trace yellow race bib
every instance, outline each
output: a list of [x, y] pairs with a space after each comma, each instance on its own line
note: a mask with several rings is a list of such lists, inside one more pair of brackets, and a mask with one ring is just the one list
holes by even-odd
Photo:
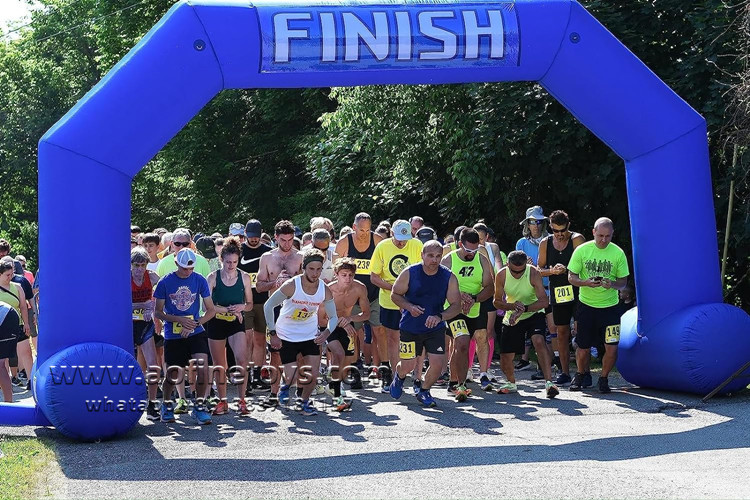
[[415, 349], [415, 341], [410, 342], [406, 342], [400, 341], [400, 351], [399, 355], [400, 359], [410, 360], [416, 358]]
[[145, 312], [143, 308], [139, 308], [141, 309], [133, 309], [132, 314], [132, 320], [135, 321], [145, 321]]
[[303, 321], [308, 319], [313, 316], [315, 311], [303, 310], [299, 309], [295, 309], [291, 315], [291, 319], [298, 321]]
[[616, 325], [611, 325], [606, 327], [605, 332], [605, 344], [614, 344], [619, 342], [620, 338], [620, 324]]
[[258, 273], [249, 273], [249, 274], [251, 285], [252, 288], [256, 288], [257, 280]]
[[462, 336], [470, 335], [466, 322], [462, 319], [458, 319], [451, 322], [449, 324], [450, 329], [453, 337], [456, 338]]
[[572, 285], [565, 285], [567, 286], [556, 287], [554, 288], [555, 304], [561, 304], [570, 302], [574, 300], [574, 293]]
[[[183, 328], [181, 324], [177, 322], [173, 322], [172, 325], [172, 329], [174, 334], [181, 334], [183, 330]], [[193, 318], [194, 317], [189, 315], [187, 316], [180, 316], [182, 317], [189, 318]]]
[[231, 313], [216, 313], [215, 318], [221, 320], [231, 322], [231, 321], [235, 321], [237, 319], [235, 315]]
[[353, 336], [349, 336], [349, 341], [347, 349], [349, 351], [354, 351], [356, 347], [355, 344], [355, 340]]
[[356, 274], [370, 274], [370, 270], [371, 260], [369, 259], [354, 259], [356, 264]]

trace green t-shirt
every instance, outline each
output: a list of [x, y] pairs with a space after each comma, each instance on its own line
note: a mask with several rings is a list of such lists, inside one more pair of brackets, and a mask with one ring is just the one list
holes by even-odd
[[[580, 279], [585, 280], [598, 276], [609, 279], [613, 281], [620, 278], [627, 277], [629, 273], [628, 263], [624, 251], [615, 244], [611, 243], [604, 249], [598, 248], [593, 240], [578, 246], [574, 251], [568, 266], [568, 270], [578, 275]], [[595, 308], [605, 308], [619, 304], [618, 292], [615, 288], [606, 289], [602, 287], [581, 287], [579, 299], [582, 303]]]
[[[159, 261], [156, 272], [161, 278], [172, 272], [177, 271], [177, 265], [175, 261], [175, 254], [170, 254]], [[206, 278], [208, 277], [211, 272], [211, 268], [207, 260], [202, 256], [196, 254], [196, 263], [194, 271]]]

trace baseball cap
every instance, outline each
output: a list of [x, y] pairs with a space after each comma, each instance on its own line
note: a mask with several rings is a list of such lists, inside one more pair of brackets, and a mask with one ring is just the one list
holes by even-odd
[[259, 238], [262, 234], [262, 226], [260, 222], [256, 219], [252, 219], [247, 222], [245, 229], [245, 236], [249, 238]]
[[302, 237], [303, 233], [299, 226], [294, 226], [294, 231], [295, 237], [300, 238]]
[[196, 254], [192, 250], [188, 248], [182, 248], [177, 254], [175, 258], [176, 262], [178, 266], [183, 268], [190, 269], [194, 268], [197, 260]]
[[544, 220], [548, 218], [543, 214], [543, 210], [541, 206], [534, 206], [526, 210], [526, 218], [518, 224], [522, 225], [529, 219]]
[[404, 220], [398, 220], [393, 224], [392, 229], [394, 238], [398, 241], [404, 241], [408, 240], [412, 238], [411, 231], [411, 226], [409, 222]]
[[419, 229], [416, 234], [416, 238], [420, 240], [423, 243], [432, 240], [436, 239], [436, 235], [435, 231], [431, 228], [426, 226]]
[[214, 240], [210, 237], [204, 236], [196, 241], [196, 247], [201, 254], [207, 259], [212, 259], [217, 257], [216, 249]]
[[242, 224], [238, 223], [231, 223], [229, 227], [229, 234], [235, 236], [243, 235], [244, 233], [243, 227]]

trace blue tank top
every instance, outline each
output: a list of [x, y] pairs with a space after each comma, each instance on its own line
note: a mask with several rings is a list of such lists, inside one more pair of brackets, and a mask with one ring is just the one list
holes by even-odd
[[450, 270], [440, 264], [437, 274], [428, 275], [424, 272], [422, 264], [418, 263], [408, 267], [409, 277], [409, 285], [405, 298], [411, 303], [424, 308], [425, 312], [418, 317], [413, 317], [408, 311], [403, 311], [399, 326], [403, 330], [413, 334], [424, 334], [445, 329], [445, 322], [439, 323], [435, 328], [429, 329], [424, 325], [428, 316], [435, 315], [443, 312], [447, 294], [448, 285], [452, 274]]

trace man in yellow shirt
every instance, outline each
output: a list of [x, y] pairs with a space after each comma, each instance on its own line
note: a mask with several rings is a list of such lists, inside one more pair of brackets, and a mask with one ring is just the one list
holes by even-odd
[[390, 294], [393, 286], [399, 274], [410, 265], [421, 262], [422, 241], [413, 238], [410, 223], [404, 220], [397, 220], [393, 226], [393, 236], [380, 242], [375, 248], [372, 258], [370, 272], [371, 282], [379, 288], [380, 320], [386, 337], [377, 340], [381, 363], [385, 368], [382, 379], [382, 392], [387, 392], [392, 380], [392, 373], [389, 359], [397, 363], [399, 359], [399, 345], [400, 337], [399, 324], [401, 317], [400, 309], [392, 300]]

